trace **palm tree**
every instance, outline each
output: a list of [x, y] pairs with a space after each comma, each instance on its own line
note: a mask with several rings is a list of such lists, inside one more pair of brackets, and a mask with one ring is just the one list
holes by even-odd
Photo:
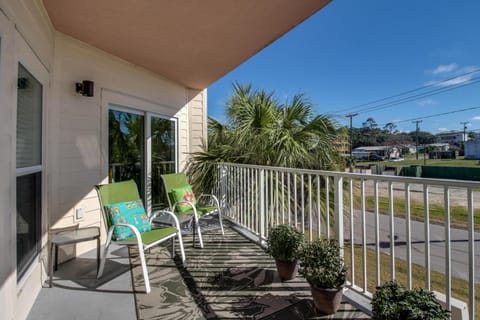
[[208, 150], [205, 146], [203, 151], [192, 154], [188, 169], [193, 184], [196, 189], [212, 190], [214, 182], [214, 163], [225, 162], [300, 168], [307, 169], [336, 169], [341, 165], [340, 156], [335, 143], [337, 136], [336, 124], [326, 115], [313, 115], [313, 104], [302, 94], [295, 95], [291, 101], [284, 104], [279, 103], [272, 92], [253, 89], [251, 85], [245, 85], [233, 84], [233, 93], [226, 105], [227, 122], [224, 124], [210, 117], [208, 124]]

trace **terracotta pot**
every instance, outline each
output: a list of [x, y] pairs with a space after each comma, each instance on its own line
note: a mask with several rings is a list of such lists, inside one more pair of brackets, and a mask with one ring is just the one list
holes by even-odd
[[336, 288], [317, 288], [310, 284], [313, 300], [316, 308], [320, 311], [325, 314], [332, 314], [336, 312], [339, 308], [343, 295], [343, 286]]
[[276, 264], [279, 275], [282, 281], [289, 280], [290, 280], [296, 277], [298, 269], [298, 261], [296, 260], [292, 262], [288, 261], [282, 261], [275, 259]]

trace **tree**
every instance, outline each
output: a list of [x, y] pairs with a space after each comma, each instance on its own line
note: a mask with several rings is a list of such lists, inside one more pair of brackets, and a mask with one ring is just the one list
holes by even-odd
[[398, 132], [397, 127], [394, 123], [390, 122], [386, 124], [385, 124], [383, 128], [383, 130], [387, 132], [388, 134], [392, 135], [397, 133]]
[[189, 166], [189, 173], [192, 178], [192, 182], [199, 185], [212, 184], [213, 169], [211, 164], [219, 162], [226, 162], [310, 169], [338, 169], [341, 160], [337, 145], [337, 129], [335, 123], [326, 115], [314, 115], [312, 111], [313, 104], [302, 94], [295, 95], [290, 102], [281, 103], [274, 97], [274, 93], [253, 89], [251, 85], [242, 86], [238, 84], [233, 84], [233, 93], [226, 105], [227, 123], [223, 124], [213, 119], [209, 119], [208, 140], [208, 149], [193, 154]]
[[[424, 131], [419, 131], [418, 133], [418, 137], [419, 145], [431, 144], [436, 142], [436, 137], [432, 134], [430, 132]], [[416, 141], [416, 136], [417, 132], [415, 131], [410, 131], [409, 134], [413, 141]]]

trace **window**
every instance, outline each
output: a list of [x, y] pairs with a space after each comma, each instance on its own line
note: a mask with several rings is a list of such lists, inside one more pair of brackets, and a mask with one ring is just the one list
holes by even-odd
[[18, 69], [17, 100], [17, 116], [16, 139], [17, 196], [16, 200], [17, 208], [16, 222], [17, 254], [17, 280], [21, 278], [40, 251], [41, 225], [42, 147], [42, 114], [43, 86], [23, 65], [19, 64]]

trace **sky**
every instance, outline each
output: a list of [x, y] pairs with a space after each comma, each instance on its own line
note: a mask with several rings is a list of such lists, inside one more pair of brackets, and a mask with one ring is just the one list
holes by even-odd
[[[394, 122], [399, 131], [414, 131], [416, 124], [411, 122], [421, 117], [420, 130], [436, 133], [449, 130], [463, 130], [463, 122], [468, 122], [467, 131], [480, 130], [480, 0], [333, 0], [330, 4], [226, 75], [212, 84], [208, 89], [208, 115], [225, 122], [225, 103], [231, 94], [233, 83], [251, 84], [256, 88], [274, 92], [278, 100], [285, 102], [295, 94], [302, 93], [314, 103], [314, 114], [330, 114], [339, 125], [348, 125], [349, 121], [345, 114], [358, 113], [353, 119], [353, 127], [360, 127], [366, 119], [372, 117], [380, 127], [390, 122]], [[382, 99], [410, 91], [410, 93], [387, 100]], [[367, 104], [378, 99], [383, 101], [372, 104]]]

